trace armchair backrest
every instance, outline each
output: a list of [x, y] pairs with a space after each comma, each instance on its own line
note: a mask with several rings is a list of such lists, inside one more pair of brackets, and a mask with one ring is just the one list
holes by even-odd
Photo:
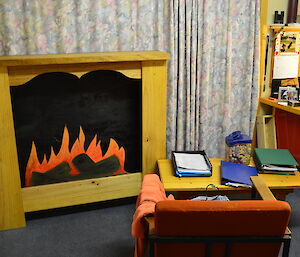
[[[161, 201], [156, 204], [155, 215], [155, 235], [160, 236], [189, 236], [220, 237], [267, 236], [283, 236], [287, 227], [291, 209], [288, 203], [280, 201], [263, 201], [259, 200], [245, 201], [199, 201], [178, 200], [174, 201]], [[155, 256], [161, 257], [168, 256], [177, 256], [200, 257], [205, 256], [205, 243], [156, 243], [155, 248]], [[232, 249], [230, 257], [277, 257], [280, 249], [280, 243], [263, 243], [234, 243]], [[225, 243], [217, 243], [212, 245], [211, 256], [215, 257], [224, 256], [225, 247]]]

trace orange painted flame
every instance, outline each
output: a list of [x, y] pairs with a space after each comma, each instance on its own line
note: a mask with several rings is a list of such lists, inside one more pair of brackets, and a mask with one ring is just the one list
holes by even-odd
[[25, 177], [25, 185], [30, 187], [30, 181], [33, 171], [43, 173], [55, 167], [59, 164], [63, 162], [68, 162], [71, 168], [70, 175], [76, 176], [80, 173], [73, 164], [72, 161], [77, 155], [84, 153], [88, 155], [94, 162], [98, 162], [111, 156], [114, 155], [119, 159], [120, 165], [120, 169], [114, 174], [117, 175], [127, 173], [124, 169], [125, 155], [125, 151], [123, 147], [119, 148], [119, 147], [115, 140], [111, 138], [108, 149], [103, 157], [102, 152], [100, 145], [100, 141], [97, 142], [97, 137], [96, 134], [85, 152], [85, 148], [84, 150], [85, 137], [84, 133], [81, 127], [80, 128], [79, 135], [75, 142], [71, 148], [71, 151], [69, 151], [69, 133], [67, 128], [65, 126], [63, 134], [61, 147], [57, 155], [54, 152], [53, 147], [51, 147], [51, 152], [49, 160], [46, 159], [46, 155], [45, 154], [43, 160], [40, 164], [39, 158], [38, 160], [37, 150], [34, 142], [32, 142], [32, 146], [28, 162], [27, 163]]

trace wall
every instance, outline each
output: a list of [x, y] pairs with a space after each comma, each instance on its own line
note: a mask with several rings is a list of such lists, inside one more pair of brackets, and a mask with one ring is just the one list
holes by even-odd
[[286, 23], [287, 19], [287, 14], [288, 4], [289, 0], [269, 0], [268, 7], [268, 14], [267, 23], [269, 24], [273, 24], [274, 22], [274, 12], [277, 11], [284, 11], [284, 23]]

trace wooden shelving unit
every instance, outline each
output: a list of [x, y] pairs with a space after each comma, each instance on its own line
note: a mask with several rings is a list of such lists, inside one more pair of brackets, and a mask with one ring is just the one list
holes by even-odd
[[281, 28], [282, 30], [280, 31], [292, 31], [290, 32], [296, 31], [300, 31], [300, 26], [270, 26], [270, 29], [274, 31], [275, 33], [279, 31]]
[[[265, 88], [264, 86], [261, 86], [260, 93], [260, 98], [259, 102], [269, 106], [281, 109], [295, 114], [300, 115], [300, 108], [295, 108], [287, 106], [279, 105], [278, 106], [277, 100], [273, 100], [269, 99], [271, 92], [271, 86], [274, 61], [274, 54], [275, 36], [279, 31], [282, 32], [286, 31], [293, 32], [300, 32], [300, 26], [269, 26], [268, 28], [269, 32], [271, 35], [270, 40], [271, 38], [271, 45], [269, 51], [273, 52], [272, 53], [270, 64], [271, 71], [270, 74], [270, 79], [269, 83], [270, 85]], [[300, 74], [300, 57], [299, 59], [299, 63], [298, 74]], [[265, 35], [266, 36], [267, 32]], [[267, 113], [262, 113], [265, 114]]]
[[281, 109], [288, 112], [296, 114], [296, 115], [300, 115], [300, 107], [296, 107], [286, 106], [278, 104], [278, 100], [273, 100], [266, 98], [260, 98], [259, 102], [265, 104], [274, 108]]
[[[268, 147], [273, 148], [282, 147], [279, 142], [278, 133], [278, 123], [276, 126], [277, 119], [277, 115], [275, 120], [275, 116], [276, 110], [281, 110], [285, 112], [299, 116], [300, 120], [300, 107], [294, 107], [278, 104], [279, 101], [276, 99], [270, 98], [271, 92], [272, 76], [273, 72], [275, 49], [275, 38], [279, 32], [300, 32], [300, 26], [282, 26], [273, 26], [265, 27], [265, 34], [262, 35], [262, 48], [265, 49], [266, 43], [267, 31], [269, 31], [271, 43], [269, 53], [271, 52], [269, 63], [269, 70], [271, 75], [267, 76], [271, 79], [263, 86], [263, 80], [261, 80], [261, 88], [259, 102], [259, 109], [257, 117], [257, 122], [258, 126], [257, 137], [258, 138], [257, 143], [258, 147]], [[299, 160], [299, 153], [293, 145], [289, 145], [292, 143], [288, 143], [284, 146], [291, 151], [294, 156], [298, 156]], [[293, 126], [298, 122], [298, 117], [292, 118], [297, 121], [293, 121]], [[299, 57], [298, 78], [300, 75], [300, 59]], [[262, 59], [261, 64], [265, 68], [261, 68], [262, 72], [266, 68], [262, 62], [265, 59]], [[290, 124], [286, 124], [286, 128], [289, 128]], [[293, 127], [293, 130], [293, 131], [297, 128]]]

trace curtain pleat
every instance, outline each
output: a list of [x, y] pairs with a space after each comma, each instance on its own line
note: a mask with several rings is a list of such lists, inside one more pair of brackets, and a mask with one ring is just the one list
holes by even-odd
[[177, 88], [179, 72], [178, 71], [178, 61], [175, 61], [173, 57], [174, 57], [177, 52], [178, 46], [178, 37], [176, 36], [178, 32], [178, 0], [171, 0], [170, 3], [169, 23], [167, 31], [169, 31], [169, 49], [168, 49], [171, 54], [171, 59], [168, 66], [168, 72], [167, 103], [168, 108], [167, 109], [167, 149], [168, 153], [175, 149], [176, 145], [177, 131], [176, 133], [177, 127], [177, 108], [178, 110], [177, 94], [178, 88]]

